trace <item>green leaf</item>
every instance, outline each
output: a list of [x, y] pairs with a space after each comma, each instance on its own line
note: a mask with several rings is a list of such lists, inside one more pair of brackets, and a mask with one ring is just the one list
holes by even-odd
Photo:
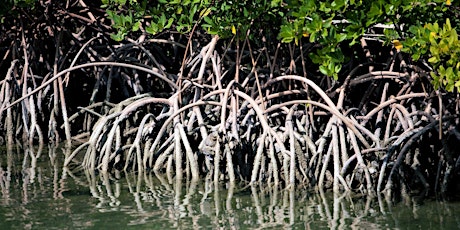
[[320, 72], [325, 75], [328, 76], [329, 76], [327, 67], [323, 65], [320, 65], [319, 68]]
[[283, 41], [281, 42], [289, 43], [290, 41], [291, 43], [295, 36], [295, 34], [293, 28], [292, 29], [291, 25], [286, 25], [282, 26], [278, 37]]
[[334, 0], [331, 4], [331, 6], [334, 11], [338, 11], [342, 9], [345, 5], [345, 0]]
[[429, 57], [428, 62], [429, 62], [434, 64], [439, 62], [440, 61], [438, 57], [436, 56], [434, 56], [430, 58]]
[[282, 1], [283, 0], [272, 0], [270, 4], [271, 7], [274, 8], [272, 7], [277, 7], [281, 5]]
[[173, 17], [172, 19], [171, 17], [168, 21], [168, 23], [166, 24], [164, 28], [167, 29], [169, 29], [172, 25], [172, 24], [174, 21]]
[[446, 71], [444, 67], [445, 66], [440, 65], [442, 66], [439, 66], [438, 71], [441, 76], [445, 76], [446, 75]]
[[133, 25], [132, 30], [133, 32], [134, 30], [134, 32], [139, 30], [139, 29], [141, 25], [142, 24], [138, 21]]
[[457, 44], [458, 42], [458, 36], [456, 31], [455, 30], [451, 30], [450, 33], [449, 37], [448, 38], [448, 42], [449, 46], [453, 46]]
[[337, 36], [336, 34], [336, 39], [337, 43], [339, 43], [343, 41], [347, 38], [347, 34], [338, 34]]
[[118, 42], [123, 40], [125, 36], [125, 34], [118, 32], [120, 33], [114, 34], [110, 34], [110, 36], [113, 40], [118, 41]]
[[313, 63], [318, 64], [322, 63], [323, 62], [323, 58], [319, 55], [315, 53], [309, 53], [309, 57], [312, 61]]
[[204, 18], [203, 18], [206, 23], [210, 25], [213, 25], [214, 23], [210, 17], [205, 16]]
[[454, 72], [452, 67], [448, 67], [446, 70], [445, 75], [447, 79], [447, 80], [451, 80], [455, 78], [453, 77], [455, 77]]
[[162, 14], [159, 19], [158, 24], [163, 25], [167, 24], [166, 23], [166, 18], [165, 14]]
[[455, 83], [455, 87], [456, 87], [458, 92], [460, 92], [460, 81], [456, 81]]
[[446, 30], [448, 31], [452, 30], [451, 23], [450, 24], [450, 19], [448, 18], [446, 18], [446, 22], [444, 26], [445, 26]]
[[211, 14], [211, 8], [206, 8], [201, 11], [199, 16], [201, 17], [199, 18], [205, 17], [209, 15], [210, 12]]
[[374, 17], [379, 16], [383, 13], [381, 9], [379, 4], [375, 2], [373, 2], [372, 4], [371, 2], [371, 6], [368, 13], [368, 17], [369, 19], [374, 18]]
[[431, 46], [430, 47], [430, 53], [434, 56], [438, 56], [440, 55], [440, 51], [438, 47], [439, 46], [433, 45]]
[[316, 42], [316, 38], [318, 33], [314, 32], [313, 32], [310, 34], [309, 41], [312, 43]]
[[149, 27], [148, 25], [145, 29], [147, 33], [152, 34], [153, 34], [153, 35], [158, 33], [159, 31], [159, 29], [156, 23], [152, 23], [152, 25], [151, 23]]
[[335, 70], [334, 68], [335, 73], [339, 73], [342, 67], [342, 65], [338, 64], [336, 65], [335, 66]]

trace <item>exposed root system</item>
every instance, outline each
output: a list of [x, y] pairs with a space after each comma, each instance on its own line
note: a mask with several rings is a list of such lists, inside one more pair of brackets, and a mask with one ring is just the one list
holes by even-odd
[[[460, 158], [455, 146], [460, 137], [458, 126], [458, 95], [433, 90], [427, 71], [415, 65], [409, 65], [399, 52], [388, 50], [389, 62], [357, 64], [351, 60], [342, 80], [334, 81], [308, 69], [316, 67], [305, 63], [306, 50], [284, 45], [274, 49], [264, 46], [258, 51], [252, 50], [248, 39], [239, 51], [215, 37], [209, 40], [198, 34], [199, 42], [172, 35], [167, 39], [138, 40], [119, 45], [107, 45], [106, 35], [88, 38], [56, 31], [56, 55], [47, 73], [40, 77], [29, 63], [39, 58], [28, 44], [36, 40], [23, 38], [22, 43], [15, 44], [24, 51], [7, 56], [11, 63], [0, 84], [2, 137], [9, 146], [19, 139], [21, 143], [35, 144], [56, 143], [65, 139], [67, 144], [78, 143], [75, 149], [65, 157], [65, 166], [82, 165], [88, 169], [109, 172], [114, 168], [142, 172], [152, 171], [179, 180], [196, 180], [209, 174], [215, 183], [242, 181], [252, 185], [264, 183], [274, 186], [331, 189], [336, 192], [352, 190], [370, 194], [377, 192], [406, 193], [421, 191], [446, 193], [455, 189], [454, 176], [458, 174]], [[72, 45], [63, 44], [62, 37], [73, 36]], [[71, 61], [69, 53], [75, 56]]]

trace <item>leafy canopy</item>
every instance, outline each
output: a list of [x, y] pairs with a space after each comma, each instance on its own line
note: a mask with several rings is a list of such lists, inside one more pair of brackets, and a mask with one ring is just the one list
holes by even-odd
[[426, 59], [432, 66], [433, 85], [438, 88], [442, 87], [449, 91], [460, 88], [460, 47], [458, 40], [459, 8], [449, 0], [378, 0], [374, 1], [350, 0], [319, 1], [315, 0], [256, 0], [252, 1], [242, 0], [225, 1], [195, 0], [103, 0], [103, 5], [117, 32], [111, 37], [119, 42], [130, 32], [138, 31], [142, 26], [148, 34], [156, 34], [166, 30], [172, 30], [188, 34], [195, 25], [199, 25], [206, 33], [226, 38], [237, 35], [242, 39], [249, 28], [268, 34], [273, 33], [272, 29], [276, 30], [277, 38], [283, 42], [299, 45], [300, 42], [314, 43], [316, 48], [309, 55], [310, 60], [319, 67], [319, 71], [323, 74], [337, 79], [343, 64], [349, 59], [343, 52], [343, 48], [353, 46], [364, 36], [377, 26], [384, 29], [384, 36], [378, 37], [388, 45], [392, 43], [397, 51], [409, 53], [413, 60]]
[[[319, 71], [326, 76], [337, 79], [343, 65], [352, 54], [343, 54], [343, 48], [355, 45], [362, 37], [372, 33], [388, 45], [392, 44], [397, 51], [408, 53], [414, 61], [423, 60], [431, 65], [433, 84], [436, 88], [443, 88], [449, 91], [460, 90], [460, 47], [458, 39], [460, 15], [458, 2], [449, 0], [377, 0], [373, 1], [351, 0], [320, 1], [316, 0], [209, 0], [102, 0], [102, 7], [106, 9], [107, 17], [112, 20], [112, 26], [116, 32], [111, 35], [114, 40], [121, 41], [130, 33], [141, 30], [153, 35], [169, 30], [185, 33], [190, 33], [195, 26], [199, 26], [204, 32], [224, 38], [236, 36], [240, 39], [244, 38], [248, 29], [266, 34], [275, 34], [280, 41], [297, 45], [308, 42], [314, 44], [315, 49], [309, 53], [310, 60], [319, 67]], [[0, 17], [15, 7], [33, 7], [37, 0], [7, 0], [0, 8]], [[383, 35], [373, 32], [376, 27], [383, 28]]]

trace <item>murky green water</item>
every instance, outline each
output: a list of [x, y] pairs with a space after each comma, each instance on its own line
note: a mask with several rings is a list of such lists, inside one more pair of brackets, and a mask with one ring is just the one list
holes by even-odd
[[157, 177], [151, 174], [143, 175], [128, 174], [96, 175], [80, 170], [69, 171], [62, 168], [63, 153], [58, 149], [53, 150], [35, 151], [16, 150], [8, 153], [4, 151], [0, 152], [0, 184], [1, 188], [0, 209], [0, 229], [188, 229], [279, 229], [283, 228], [304, 229], [460, 229], [460, 203], [452, 203], [429, 201], [417, 204], [410, 198], [396, 204], [377, 199], [341, 197], [325, 194], [302, 191], [275, 190], [264, 187], [232, 188], [221, 185], [216, 188], [209, 179], [193, 184], [180, 183], [166, 177]]

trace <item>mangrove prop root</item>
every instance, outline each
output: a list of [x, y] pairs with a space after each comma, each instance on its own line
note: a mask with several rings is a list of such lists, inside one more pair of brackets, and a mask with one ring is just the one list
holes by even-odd
[[[460, 155], [449, 150], [449, 144], [458, 141], [458, 104], [455, 97], [443, 94], [424, 83], [426, 74], [399, 68], [392, 62], [390, 68], [382, 69], [379, 65], [365, 64], [354, 66], [344, 81], [338, 81], [330, 88], [331, 79], [310, 76], [304, 57], [294, 57], [296, 47], [279, 45], [268, 53], [268, 47], [257, 51], [247, 39], [243, 46], [229, 47], [222, 55], [218, 36], [207, 39], [208, 44], [196, 46], [192, 37], [187, 38], [187, 47], [171, 40], [127, 39], [126, 43], [119, 46], [104, 46], [109, 55], [95, 51], [105, 35], [93, 36], [72, 49], [76, 52], [72, 61], [65, 60], [66, 45], [58, 38], [54, 59], [48, 74], [42, 78], [33, 76], [25, 39], [22, 33], [23, 44], [20, 59], [12, 61], [4, 79], [0, 81], [0, 129], [5, 131], [8, 145], [20, 139], [29, 145], [38, 143], [43, 146], [46, 139], [58, 141], [61, 133], [68, 145], [75, 140], [81, 141], [74, 151], [66, 153], [64, 165], [68, 167], [79, 165], [108, 174], [116, 168], [137, 171], [139, 175], [152, 170], [159, 175], [165, 174], [168, 181], [197, 180], [203, 176], [213, 183], [243, 181], [253, 186], [266, 183], [274, 187], [294, 188], [298, 186], [339, 191], [361, 191], [369, 194], [401, 188], [436, 186], [434, 190], [446, 192], [450, 181], [458, 171]], [[74, 106], [66, 95], [76, 77], [94, 72], [85, 83], [88, 101]], [[187, 50], [182, 63], [172, 63], [166, 53], [173, 53], [170, 46]], [[428, 149], [439, 154], [430, 154], [423, 147], [427, 142], [433, 142]], [[404, 180], [394, 183], [396, 177], [411, 177], [419, 179]], [[278, 56], [289, 52], [290, 57], [286, 60]], [[451, 138], [439, 144], [441, 138]], [[294, 75], [299, 70], [304, 76]], [[42, 118], [46, 112], [50, 119]], [[90, 16], [89, 21], [97, 20]]]

